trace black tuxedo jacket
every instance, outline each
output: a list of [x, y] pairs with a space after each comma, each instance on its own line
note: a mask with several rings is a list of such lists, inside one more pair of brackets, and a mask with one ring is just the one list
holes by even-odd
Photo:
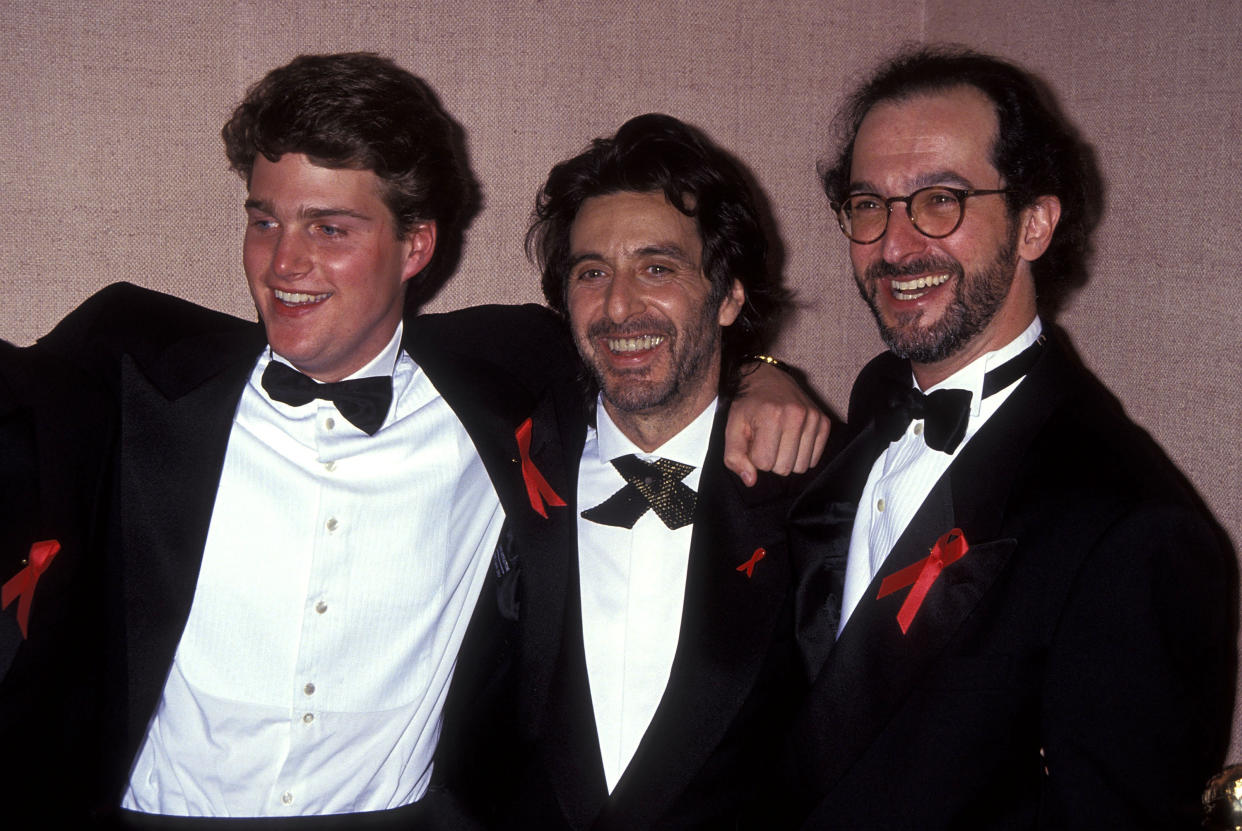
[[[67, 356], [102, 380], [116, 400], [120, 437], [110, 513], [106, 594], [109, 599], [108, 699], [114, 718], [101, 771], [100, 802], [115, 807], [158, 701], [190, 609], [233, 417], [245, 384], [266, 341], [261, 326], [130, 285], [118, 283], [93, 296], [39, 343], [41, 348]], [[535, 402], [574, 387], [573, 350], [563, 326], [545, 308], [529, 307], [483, 307], [442, 315], [420, 315], [406, 320], [403, 346], [428, 375], [470, 433], [507, 512], [529, 507], [514, 430], [533, 413]], [[534, 423], [533, 434], [538, 439], [556, 431], [556, 424]]]
[[40, 575], [29, 602], [26, 634], [17, 621], [23, 599], [14, 597], [0, 616], [0, 749], [6, 761], [0, 783], [5, 820], [21, 826], [23, 819], [49, 823], [84, 812], [89, 798], [80, 788], [64, 788], [64, 782], [81, 782], [89, 759], [97, 754], [98, 699], [95, 694], [101, 654], [96, 625], [103, 607], [98, 589], [102, 553], [97, 522], [113, 429], [103, 391], [59, 361], [0, 342], [0, 530], [0, 583], [7, 583], [25, 572], [33, 543], [54, 540], [60, 548]]
[[[750, 490], [723, 467], [723, 436], [727, 407], [720, 407], [700, 480], [681, 627], [668, 685], [643, 740], [611, 796], [605, 784], [585, 660], [577, 565], [577, 473], [586, 424], [547, 473], [568, 506], [551, 510], [548, 522], [512, 516], [502, 555], [511, 569], [498, 585], [500, 618], [517, 619], [508, 643], [510, 682], [489, 705], [485, 695], [458, 696], [456, 701], [474, 701], [470, 711], [445, 718], [448, 736], [466, 719], [479, 731], [470, 740], [441, 743], [443, 747], [471, 747], [470, 758], [456, 770], [469, 781], [454, 783], [485, 827], [556, 829], [727, 828], [750, 823], [767, 786], [792, 709], [804, 687], [792, 630], [792, 584], [784, 526], [789, 499], [806, 477], [783, 478], [765, 474]], [[750, 577], [738, 569], [763, 548]]]
[[[1035, 368], [957, 457], [915, 516], [834, 644], [851, 525], [868, 471], [885, 445], [869, 423], [803, 494], [791, 512], [793, 552], [801, 573], [798, 607], [800, 643], [813, 688], [792, 733], [789, 778], [809, 829], [1198, 828], [1197, 796], [1227, 746], [1232, 705], [1236, 574], [1223, 536], [1163, 454], [1122, 412], [1116, 401], [1054, 341], [1049, 343]], [[876, 598], [882, 579], [927, 557], [938, 537], [961, 528], [970, 549], [935, 580], [905, 635], [895, 619], [910, 589]], [[883, 355], [861, 374], [851, 400], [851, 424], [869, 411], [886, 375], [909, 385], [909, 365]]]

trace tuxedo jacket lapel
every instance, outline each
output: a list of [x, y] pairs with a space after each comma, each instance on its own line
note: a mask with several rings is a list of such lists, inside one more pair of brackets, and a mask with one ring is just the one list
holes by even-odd
[[[541, 520], [528, 505], [522, 523], [524, 542], [520, 567], [524, 590], [521, 605], [519, 719], [528, 740], [538, 743], [540, 758], [560, 809], [572, 829], [584, 829], [592, 826], [609, 796], [598, 741], [584, 648], [577, 540], [577, 494], [578, 468], [586, 437], [586, 421], [580, 410], [575, 417], [561, 421], [573, 427], [556, 448], [532, 435], [531, 458], [567, 504], [565, 508], [549, 509], [549, 520]], [[552, 404], [546, 399], [540, 402], [540, 413]]]
[[542, 735], [539, 743], [541, 758], [562, 813], [572, 829], [584, 829], [592, 826], [609, 797], [599, 744], [583, 643], [581, 600], [576, 554], [569, 571], [564, 604], [564, 625], [562, 647], [558, 652], [547, 690], [546, 719], [539, 724]]
[[125, 622], [131, 719], [128, 739], [136, 750], [160, 694], [191, 606], [234, 413], [251, 369], [263, 343], [261, 328], [254, 326], [244, 338], [233, 332], [224, 337], [206, 336], [186, 339], [146, 363], [126, 355], [121, 365], [121, 456], [117, 471], [120, 499], [125, 511], [120, 527], [110, 530], [120, 554], [122, 582], [111, 589], [124, 593]]
[[[549, 517], [541, 517], [529, 503], [519, 508], [515, 527], [524, 541], [519, 569], [521, 584], [538, 590], [520, 594], [520, 677], [525, 680], [518, 694], [518, 720], [529, 740], [545, 730], [544, 715], [557, 710], [546, 705], [555, 672], [567, 670], [562, 652], [574, 651], [574, 669], [581, 669], [585, 679], [585, 659], [582, 644], [577, 565], [576, 497], [579, 460], [585, 438], [585, 426], [581, 417], [555, 421], [576, 423], [579, 429], [558, 441], [537, 431], [531, 436], [530, 459], [567, 505], [563, 507], [545, 507]], [[533, 415], [534, 424], [551, 423], [553, 402], [544, 398]]]
[[807, 683], [814, 681], [834, 647], [839, 626], [851, 530], [857, 513], [859, 496], [875, 461], [887, 442], [877, 435], [872, 425], [868, 425], [820, 471], [790, 508], [789, 531], [792, 564], [797, 575], [795, 594], [795, 628]]

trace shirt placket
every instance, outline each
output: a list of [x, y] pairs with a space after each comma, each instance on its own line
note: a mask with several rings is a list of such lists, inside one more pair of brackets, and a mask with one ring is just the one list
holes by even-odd
[[333, 642], [327, 632], [340, 616], [339, 597], [334, 596], [333, 587], [340, 584], [333, 576], [345, 556], [348, 514], [339, 482], [342, 472], [344, 446], [348, 441], [347, 423], [330, 402], [320, 402], [317, 408], [315, 435], [320, 476], [314, 512], [307, 511], [314, 524], [308, 581], [302, 605], [300, 633], [294, 673], [289, 686], [289, 751], [275, 790], [280, 805], [289, 812], [298, 812], [317, 795], [306, 792], [306, 759], [323, 734], [324, 702], [332, 692], [326, 685], [325, 645]]

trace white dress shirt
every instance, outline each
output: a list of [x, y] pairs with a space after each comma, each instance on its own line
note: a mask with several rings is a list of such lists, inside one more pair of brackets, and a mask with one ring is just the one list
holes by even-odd
[[1021, 379], [984, 399], [982, 395], [984, 375], [1019, 354], [1038, 339], [1043, 326], [1037, 317], [1018, 337], [1005, 346], [981, 356], [940, 383], [923, 392], [929, 393], [943, 389], [963, 389], [972, 393], [970, 415], [964, 439], [951, 454], [929, 448], [922, 436], [923, 420], [913, 420], [899, 440], [890, 444], [874, 463], [861, 496], [851, 536], [843, 594], [843, 607], [838, 633], [842, 630], [893, 547], [937, 482], [971, 439], [1017, 387]]
[[[667, 686], [679, 636], [693, 524], [672, 531], [649, 509], [631, 529], [602, 525], [578, 516], [578, 555], [585, 655], [598, 736], [608, 790], [612, 792], [642, 739]], [[644, 453], [610, 420], [601, 400], [597, 405], [597, 427], [589, 430], [581, 459], [577, 494], [579, 513], [603, 502], [627, 484], [610, 460], [631, 453], [648, 461], [662, 457], [694, 467], [682, 481], [696, 492], [717, 406], [715, 399], [695, 420], [653, 453]]]
[[503, 521], [499, 501], [469, 436], [422, 370], [400, 349], [401, 326], [383, 352], [351, 378], [393, 374], [394, 400], [379, 432], [370, 437], [343, 418], [332, 402], [318, 400], [296, 407], [271, 400], [259, 383], [271, 351], [256, 362], [234, 420], [190, 614], [159, 704], [131, 775], [122, 806], [142, 812], [196, 816], [281, 816], [382, 810], [411, 803], [426, 791], [452, 669]]

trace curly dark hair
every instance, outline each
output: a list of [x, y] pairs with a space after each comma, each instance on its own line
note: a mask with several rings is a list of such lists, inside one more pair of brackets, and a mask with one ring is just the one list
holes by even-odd
[[1085, 282], [1093, 232], [1100, 219], [1103, 205], [1103, 185], [1093, 153], [1062, 113], [1047, 85], [1026, 71], [1006, 61], [959, 46], [937, 45], [907, 49], [883, 64], [843, 103], [834, 120], [838, 141], [836, 155], [821, 162], [817, 170], [829, 201], [839, 204], [848, 193], [854, 142], [864, 117], [878, 103], [964, 86], [976, 88], [994, 105], [999, 128], [990, 159], [1009, 190], [1006, 200], [1011, 215], [1030, 205], [1041, 195], [1055, 195], [1061, 203], [1061, 217], [1049, 249], [1032, 266], [1043, 312], [1053, 314], [1072, 290]]
[[540, 191], [526, 240], [527, 253], [542, 271], [542, 289], [550, 307], [566, 318], [572, 224], [584, 202], [593, 197], [620, 192], [662, 192], [671, 205], [695, 220], [703, 244], [702, 267], [712, 286], [708, 303], [719, 304], [736, 278], [745, 290], [745, 301], [737, 320], [722, 331], [721, 392], [735, 391], [741, 357], [760, 350], [770, 337], [790, 298], [769, 262], [769, 246], [758, 202], [749, 180], [739, 163], [711, 142], [702, 132], [666, 114], [646, 114], [628, 120], [613, 137], [595, 139], [584, 153], [554, 166]]
[[258, 153], [274, 162], [287, 153], [302, 153], [319, 166], [373, 171], [383, 182], [383, 198], [394, 217], [397, 236], [404, 236], [415, 223], [434, 221], [437, 227], [436, 255], [420, 277], [420, 283], [437, 283], [447, 278], [460, 254], [461, 236], [472, 215], [477, 188], [464, 155], [460, 129], [440, 105], [428, 84], [383, 56], [360, 52], [322, 55], [303, 55], [272, 71], [251, 87], [221, 131], [231, 168], [248, 181]]

